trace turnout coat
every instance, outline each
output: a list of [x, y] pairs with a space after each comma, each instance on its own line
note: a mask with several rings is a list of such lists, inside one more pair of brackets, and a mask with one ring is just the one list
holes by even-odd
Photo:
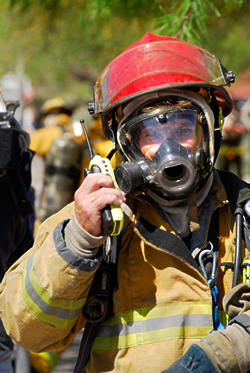
[[[235, 249], [235, 223], [226, 193], [217, 172], [210, 193], [199, 210], [200, 229], [193, 233], [189, 248], [172, 229], [147, 202], [139, 199], [135, 201], [134, 212], [132, 219], [126, 230], [122, 233], [117, 272], [117, 286], [113, 294], [113, 314], [109, 319], [101, 324], [98, 330], [85, 372], [142, 372], [146, 373], [161, 372], [186, 352], [190, 345], [209, 333], [213, 328], [213, 308], [210, 287], [199, 267], [196, 259], [199, 252], [207, 247], [209, 229], [217, 210], [218, 218], [218, 263], [233, 262]], [[101, 249], [96, 257], [89, 259], [76, 256], [66, 246], [64, 239], [64, 228], [72, 215], [74, 203], [71, 203], [59, 212], [49, 218], [39, 227], [34, 246], [17, 261], [8, 271], [1, 285], [0, 305], [1, 317], [7, 331], [15, 340], [26, 348], [37, 352], [63, 350], [69, 345], [78, 331], [84, 327], [86, 322], [82, 310], [95, 275], [102, 258]], [[217, 285], [219, 292], [218, 307], [222, 312], [222, 296], [231, 289], [233, 273], [228, 267], [221, 265], [218, 269]], [[243, 244], [242, 257], [248, 254]]]

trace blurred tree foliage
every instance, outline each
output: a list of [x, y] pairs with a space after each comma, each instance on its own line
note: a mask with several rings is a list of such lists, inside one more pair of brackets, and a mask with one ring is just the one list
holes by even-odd
[[250, 10], [250, 1], [242, 0], [102, 0], [0, 0], [0, 22], [1, 26], [0, 41], [1, 48], [0, 65], [0, 75], [16, 69], [18, 61], [22, 61], [26, 72], [32, 79], [38, 96], [45, 98], [49, 96], [61, 94], [63, 96], [90, 98], [92, 85], [105, 64], [130, 44], [142, 37], [145, 32], [150, 32], [178, 37], [201, 45], [220, 57], [224, 65], [235, 73], [239, 73], [248, 67], [250, 60], [250, 50], [249, 46], [250, 30], [249, 22]]

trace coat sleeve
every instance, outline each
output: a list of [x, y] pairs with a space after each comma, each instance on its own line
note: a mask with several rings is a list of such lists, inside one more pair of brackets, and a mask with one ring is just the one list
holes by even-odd
[[72, 216], [73, 208], [73, 203], [45, 221], [39, 228], [33, 247], [14, 263], [6, 273], [0, 287], [0, 306], [1, 318], [8, 334], [26, 349], [34, 351], [61, 350], [69, 345], [77, 332], [84, 326], [84, 320], [81, 311], [88, 293], [96, 270], [101, 260], [101, 255], [88, 259], [77, 256], [67, 248], [64, 239], [64, 228]]

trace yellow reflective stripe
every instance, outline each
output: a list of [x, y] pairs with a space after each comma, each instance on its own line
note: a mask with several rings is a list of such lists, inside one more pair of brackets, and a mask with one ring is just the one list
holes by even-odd
[[117, 313], [109, 320], [105, 324], [109, 325], [116, 324], [119, 322], [126, 323], [136, 321], [145, 320], [145, 318], [154, 318], [179, 315], [184, 314], [189, 314], [195, 310], [195, 313], [207, 315], [212, 313], [211, 302], [176, 302], [168, 304], [160, 304], [150, 307], [140, 308], [123, 312]]
[[98, 349], [113, 349], [126, 348], [149, 343], [160, 341], [171, 338], [200, 338], [207, 334], [213, 328], [212, 315], [212, 307], [210, 302], [198, 303], [193, 302], [181, 303], [182, 302], [165, 305], [157, 305], [152, 308], [143, 308], [116, 314], [109, 320], [102, 325], [94, 342], [93, 348]]
[[123, 336], [116, 337], [112, 337], [108, 339], [104, 337], [97, 337], [94, 342], [93, 349], [102, 349], [106, 350], [127, 348], [134, 347], [139, 345], [153, 343], [173, 338], [174, 339], [185, 339], [183, 338], [199, 339], [208, 334], [211, 329], [211, 326], [207, 327], [201, 327], [197, 328], [191, 327], [185, 327], [175, 327], [167, 329], [163, 329], [149, 332], [141, 333], [136, 333]]
[[55, 367], [58, 361], [59, 357], [59, 356], [57, 352], [42, 352], [38, 354], [42, 357], [42, 358], [47, 360], [49, 362], [50, 372], [51, 370], [52, 372]]
[[60, 356], [58, 352], [42, 352], [38, 353], [30, 352], [30, 358], [31, 366], [36, 370], [34, 371], [43, 373], [48, 373], [53, 371], [58, 361], [59, 357]]
[[241, 146], [226, 146], [222, 145], [220, 149], [219, 155], [226, 155], [228, 152], [233, 153], [237, 155], [240, 155], [249, 153], [249, 147]]
[[29, 278], [32, 285], [36, 291], [43, 299], [46, 303], [50, 304], [55, 307], [60, 307], [64, 309], [74, 310], [77, 309], [82, 308], [84, 301], [83, 299], [72, 301], [73, 300], [55, 298], [51, 297], [47, 291], [42, 286], [35, 272], [34, 267], [36, 259], [38, 253], [37, 252], [34, 256], [33, 264], [31, 267], [29, 274]]
[[224, 310], [219, 310], [219, 319], [224, 326], [226, 326], [228, 324], [229, 318], [228, 314], [223, 311]]
[[25, 261], [24, 268], [22, 290], [22, 295], [25, 303], [32, 313], [41, 321], [47, 323], [56, 327], [65, 329], [73, 326], [82, 309], [85, 299], [75, 300], [77, 301], [72, 300], [55, 298], [50, 295], [47, 290], [43, 288], [34, 270], [34, 263], [36, 259], [36, 255], [34, 255]]

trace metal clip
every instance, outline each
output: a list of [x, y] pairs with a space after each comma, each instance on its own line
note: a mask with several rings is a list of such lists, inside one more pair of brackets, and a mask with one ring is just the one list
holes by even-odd
[[109, 236], [108, 235], [107, 239], [103, 245], [103, 255], [106, 262], [109, 262], [109, 260], [111, 249], [112, 244], [111, 241], [111, 237]]
[[[213, 245], [209, 240], [208, 244], [210, 244], [211, 249], [206, 249], [201, 251], [199, 255], [199, 263], [203, 274], [206, 280], [210, 283], [215, 281], [216, 280], [217, 266], [218, 253], [213, 250], [214, 249]], [[205, 257], [209, 254], [212, 254], [213, 260], [212, 265], [212, 269], [211, 276], [209, 279], [208, 274], [205, 268], [204, 261]]]

